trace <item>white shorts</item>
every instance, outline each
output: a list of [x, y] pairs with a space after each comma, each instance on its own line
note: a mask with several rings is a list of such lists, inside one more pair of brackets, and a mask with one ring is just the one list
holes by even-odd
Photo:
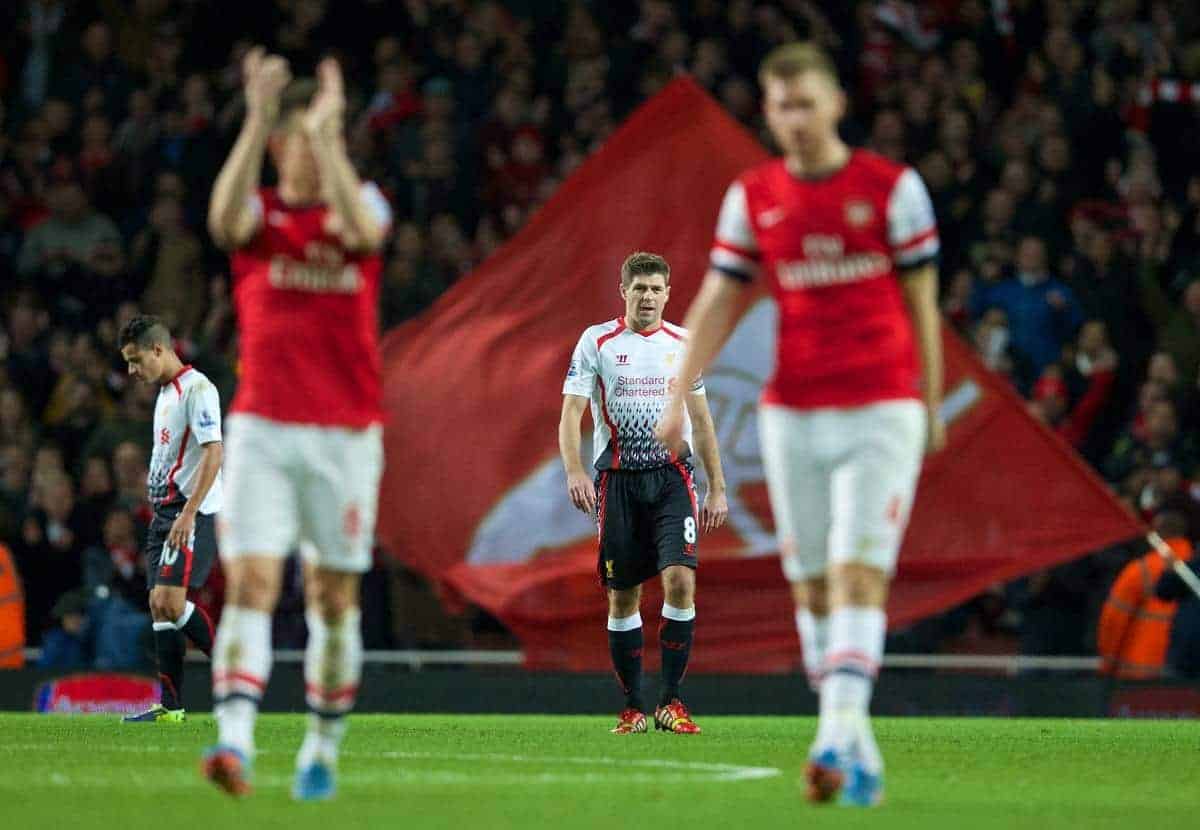
[[298, 550], [305, 559], [330, 570], [361, 573], [370, 569], [383, 455], [380, 425], [359, 429], [284, 423], [240, 412], [227, 418], [224, 468], [225, 506], [218, 523], [220, 555], [224, 560], [250, 554], [284, 557]]
[[763, 464], [779, 541], [784, 574], [791, 582], [822, 576], [830, 563], [857, 562], [893, 573], [920, 473], [926, 435], [925, 406], [916, 400], [885, 401], [860, 407], [801, 411], [775, 406], [762, 406], [759, 421]]

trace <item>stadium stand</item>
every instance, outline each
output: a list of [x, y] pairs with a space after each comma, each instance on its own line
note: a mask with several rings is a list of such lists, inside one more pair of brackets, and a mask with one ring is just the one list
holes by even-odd
[[[1183, 513], [1195, 538], [1200, 491], [1200, 9], [1190, 2], [983, 0], [816, 2], [731, 0], [565, 2], [433, 0], [289, 0], [245, 5], [231, 27], [222, 5], [185, 0], [17, 0], [0, 9], [0, 532], [23, 578], [28, 642], [35, 645], [73, 613], [85, 615], [84, 661], [133, 659], [104, 638], [144, 611], [139, 557], [129, 550], [149, 516], [144, 485], [153, 391], [128, 381], [114, 340], [122, 324], [141, 310], [168, 318], [181, 354], [215, 381], [227, 402], [237, 377], [226, 266], [203, 229], [209, 189], [238, 125], [238, 60], [255, 41], [285, 55], [304, 73], [327, 51], [340, 56], [351, 85], [352, 157], [392, 200], [398, 221], [388, 251], [381, 315], [386, 328], [411, 318], [504, 242], [631, 110], [680, 72], [690, 74], [765, 142], [756, 96], [756, 62], [771, 46], [800, 38], [818, 39], [836, 54], [853, 105], [843, 131], [851, 141], [917, 167], [930, 188], [943, 234], [942, 301], [947, 318], [1028, 400], [1029, 410], [1074, 446], [1147, 521], [1166, 508]], [[1094, 654], [1099, 611], [1119, 570], [1144, 550], [1112, 549], [992, 590], [955, 610], [896, 634], [888, 650], [951, 651], [988, 645], [1029, 654]], [[365, 591], [367, 647], [512, 645], [486, 616], [448, 612], [429, 586], [381, 550]], [[285, 646], [302, 638], [295, 585], [277, 623], [276, 643]], [[219, 579], [206, 601], [219, 606]]]

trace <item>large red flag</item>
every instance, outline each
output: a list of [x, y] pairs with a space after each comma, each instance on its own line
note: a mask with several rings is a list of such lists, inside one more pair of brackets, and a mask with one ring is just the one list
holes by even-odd
[[[606, 669], [605, 600], [596, 577], [595, 523], [570, 506], [556, 449], [561, 387], [572, 348], [585, 326], [619, 316], [618, 269], [626, 254], [639, 248], [663, 253], [672, 264], [672, 294], [666, 317], [680, 320], [703, 275], [716, 214], [725, 188], [738, 173], [767, 156], [758, 143], [695, 84], [679, 79], [641, 108], [558, 192], [514, 240], [443, 296], [427, 314], [389, 333], [384, 345], [388, 421], [385, 439], [388, 463], [381, 491], [379, 533], [386, 546], [410, 564], [495, 614], [518, 635], [531, 668]], [[949, 447], [925, 466], [889, 609], [890, 623], [900, 626], [954, 605], [992, 583], [1064, 561], [1139, 533], [1138, 526], [1069, 448], [1027, 416], [1019, 399], [985, 370], [955, 337], [946, 335]], [[781, 575], [759, 456], [755, 411], [758, 390], [773, 364], [775, 309], [761, 297], [748, 310], [706, 379], [730, 491], [730, 524], [701, 540], [694, 671], [789, 671], [798, 658], [790, 597]], [[648, 582], [642, 613], [653, 626], [662, 594]]]

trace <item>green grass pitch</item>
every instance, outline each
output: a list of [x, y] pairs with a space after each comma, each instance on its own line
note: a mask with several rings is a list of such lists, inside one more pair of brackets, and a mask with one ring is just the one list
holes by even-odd
[[815, 724], [811, 718], [697, 717], [706, 733], [696, 737], [659, 734], [609, 736], [610, 718], [509, 716], [355, 716], [343, 750], [337, 800], [323, 804], [294, 804], [288, 798], [294, 754], [305, 726], [301, 715], [264, 715], [259, 724], [255, 796], [235, 803], [198, 778], [198, 755], [215, 736], [212, 718], [200, 714], [182, 725], [122, 725], [114, 717], [0, 715], [0, 810], [5, 828], [288, 828], [451, 828], [455, 830], [615, 828], [755, 828], [898, 827], [937, 830], [941, 828], [1195, 827], [1200, 799], [1200, 723], [1185, 722], [952, 719], [882, 719], [875, 727], [889, 765], [886, 804], [872, 812], [804, 804], [795, 780]]

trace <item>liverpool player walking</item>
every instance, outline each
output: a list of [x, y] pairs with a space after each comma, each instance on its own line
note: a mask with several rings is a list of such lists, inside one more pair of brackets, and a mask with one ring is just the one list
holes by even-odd
[[221, 409], [217, 390], [205, 375], [182, 362], [172, 347], [169, 331], [157, 317], [139, 316], [130, 320], [119, 334], [119, 344], [130, 375], [159, 387], [153, 426], [154, 442], [148, 478], [148, 493], [154, 512], [145, 543], [154, 646], [162, 700], [144, 713], [124, 717], [124, 722], [182, 722], [185, 718], [183, 691], [185, 636], [207, 655], [213, 648], [213, 623], [204, 609], [187, 599], [188, 590], [204, 584], [217, 556], [215, 518], [222, 501], [221, 463], [222, 459]]
[[[692, 335], [681, 371], [684, 377], [699, 373], [717, 353], [733, 328], [738, 300], [754, 280], [765, 279], [779, 307], [776, 371], [763, 391], [760, 421], [762, 454], [786, 574], [792, 585], [806, 668], [820, 695], [820, 720], [806, 772], [809, 799], [828, 802], [842, 790], [842, 802], [869, 806], [881, 799], [883, 766], [868, 718], [869, 700], [882, 656], [888, 588], [913, 499], [923, 451], [936, 451], [945, 441], [939, 416], [943, 368], [936, 298], [938, 238], [932, 206], [923, 183], [912, 169], [842, 143], [836, 130], [846, 104], [831, 60], [815, 46], [794, 43], [771, 52], [760, 69], [766, 119], [784, 155], [744, 173], [729, 187], [720, 212], [709, 273], [685, 321]], [[658, 432], [669, 447], [681, 441], [684, 400], [677, 390]]]
[[[360, 578], [369, 567], [382, 462], [380, 362], [376, 311], [381, 267], [379, 252], [391, 222], [389, 207], [376, 187], [359, 181], [346, 154], [342, 122], [344, 101], [340, 68], [331, 58], [318, 65], [318, 81], [291, 81], [286, 60], [254, 49], [243, 64], [247, 113], [240, 135], [214, 186], [208, 220], [213, 239], [232, 254], [233, 291], [239, 325], [241, 377], [228, 421], [227, 509], [219, 528], [228, 599], [215, 642], [213, 680], [219, 743], [205, 755], [204, 774], [231, 795], [248, 794], [255, 719], [271, 666], [271, 617], [279, 594], [284, 556], [299, 548], [304, 560], [308, 637], [304, 669], [309, 716], [307, 733], [297, 759], [293, 797], [306, 800], [332, 797], [338, 749], [361, 675]], [[268, 147], [279, 175], [278, 188], [259, 188], [259, 173]]]
[[[665, 598], [659, 635], [662, 659], [660, 695], [654, 717], [656, 729], [688, 735], [701, 732], [680, 697], [679, 687], [687, 667], [696, 613], [694, 604], [698, 533], [721, 526], [727, 515], [725, 485], [713, 423], [700, 374], [678, 375], [687, 332], [661, 319], [669, 296], [670, 265], [659, 255], [635, 252], [622, 264], [619, 291], [625, 303], [624, 317], [587, 328], [577, 344], [565, 381], [559, 440], [570, 499], [578, 509], [597, 515], [599, 530], [599, 573], [609, 599], [608, 636], [614, 668], [626, 696], [614, 734], [647, 732], [641, 688], [643, 633], [640, 613], [641, 583], [661, 572]], [[673, 389], [685, 389], [686, 409], [676, 452], [657, 442], [653, 430]], [[590, 403], [593, 425], [595, 481], [582, 465], [580, 419]], [[702, 509], [698, 509], [691, 454], [700, 455], [710, 485]]]

